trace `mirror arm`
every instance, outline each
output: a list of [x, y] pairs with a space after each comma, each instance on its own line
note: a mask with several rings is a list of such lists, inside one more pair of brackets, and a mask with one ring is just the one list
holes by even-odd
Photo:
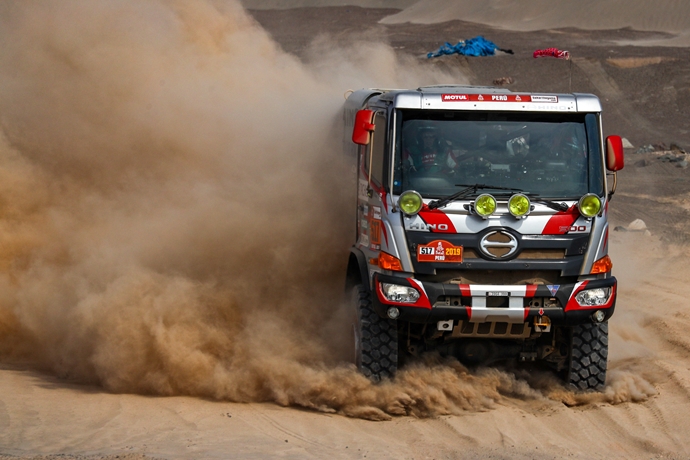
[[609, 192], [607, 197], [607, 201], [611, 200], [611, 199], [615, 192], [617, 187], [617, 172], [613, 172], [613, 183], [611, 191]]
[[372, 165], [373, 155], [373, 150], [375, 131], [372, 131], [370, 140], [369, 145], [369, 169], [368, 173], [367, 192], [368, 197], [371, 198], [373, 195], [373, 191], [371, 188]]

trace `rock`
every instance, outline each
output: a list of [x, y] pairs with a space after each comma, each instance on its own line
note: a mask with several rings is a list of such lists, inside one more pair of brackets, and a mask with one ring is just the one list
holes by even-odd
[[651, 236], [651, 232], [648, 230], [644, 221], [640, 219], [636, 219], [630, 223], [627, 227], [622, 226], [618, 226], [614, 227], [614, 231], [629, 232], [643, 232], [645, 236]]
[[652, 152], [656, 149], [653, 148], [655, 147], [650, 144], [648, 144], [638, 149], [635, 153], [639, 154], [643, 153], [647, 153]]
[[647, 227], [644, 221], [640, 219], [636, 219], [630, 223], [627, 227], [628, 232], [629, 231], [643, 231], [647, 230]]
[[493, 84], [499, 86], [509, 85], [513, 83], [514, 81], [515, 80], [511, 77], [507, 76], [508, 77], [504, 77], [498, 78], [493, 80]]
[[679, 154], [667, 153], [658, 157], [660, 161], [662, 161], [674, 163], [685, 161], [685, 155], [683, 154]]
[[634, 147], [627, 138], [622, 138], [622, 144], [624, 149], [630, 148], [634, 148]]
[[683, 169], [687, 169], [688, 165], [688, 162], [685, 160], [678, 162], [676, 166]]
[[681, 147], [674, 143], [671, 143], [670, 145], [670, 149], [671, 151], [680, 152], [684, 152], [684, 148], [683, 150]]

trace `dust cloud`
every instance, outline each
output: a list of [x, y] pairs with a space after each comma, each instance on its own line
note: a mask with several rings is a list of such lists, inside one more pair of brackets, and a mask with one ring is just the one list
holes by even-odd
[[[559, 385], [553, 381], [541, 386], [510, 372], [491, 369], [470, 372], [455, 361], [432, 356], [401, 371], [394, 381], [375, 386], [353, 370], [341, 348], [340, 293], [351, 227], [351, 167], [340, 158], [339, 112], [345, 90], [369, 86], [403, 86], [465, 81], [463, 76], [427, 71], [414, 62], [400, 61], [386, 45], [362, 40], [345, 49], [331, 45], [327, 36], [317, 38], [306, 64], [280, 50], [235, 1], [154, 1], [85, 2], [64, 0], [7, 2], [0, 5], [0, 346], [0, 359], [5, 362], [28, 362], [66, 379], [100, 385], [110, 391], [162, 395], [193, 395], [240, 402], [266, 401], [378, 420], [401, 414], [427, 416], [490, 409], [505, 396], [542, 400], [575, 398], [570, 392], [549, 396]], [[635, 400], [628, 387], [605, 400]]]

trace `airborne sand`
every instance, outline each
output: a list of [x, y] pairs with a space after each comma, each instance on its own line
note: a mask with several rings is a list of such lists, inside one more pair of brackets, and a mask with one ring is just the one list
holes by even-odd
[[[610, 379], [605, 393], [582, 397], [563, 390], [549, 377], [488, 368], [472, 374], [455, 363], [418, 365], [403, 372], [391, 385], [373, 386], [339, 361], [338, 292], [348, 225], [346, 167], [338, 161], [337, 115], [344, 90], [365, 86], [400, 86], [471, 81], [464, 68], [443, 67], [430, 70], [413, 57], [397, 54], [373, 30], [344, 48], [322, 35], [309, 47], [307, 63], [285, 53], [233, 2], [151, 2], [104, 3], [56, 2], [3, 4], [0, 8], [0, 117], [3, 132], [0, 155], [2, 209], [0, 259], [0, 363], [0, 454], [29, 455], [56, 453], [99, 455], [130, 453], [167, 457], [341, 457], [412, 458], [450, 456], [506, 458], [688, 456], [688, 372], [683, 299], [687, 298], [682, 260], [669, 259], [671, 248], [639, 234], [612, 234], [612, 253], [623, 288], [612, 326]], [[405, 414], [434, 419], [397, 418], [379, 425], [331, 413], [376, 419]], [[639, 192], [622, 177], [620, 204]], [[636, 216], [618, 210], [622, 224]], [[313, 409], [307, 412], [260, 402]], [[159, 398], [129, 394], [180, 396]]]

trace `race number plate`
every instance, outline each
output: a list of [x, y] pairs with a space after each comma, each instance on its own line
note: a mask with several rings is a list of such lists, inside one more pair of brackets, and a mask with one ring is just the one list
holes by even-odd
[[417, 258], [418, 262], [435, 262], [458, 263], [462, 262], [463, 250], [463, 246], [455, 246], [449, 242], [444, 240], [435, 240], [426, 245], [419, 245], [417, 251]]

